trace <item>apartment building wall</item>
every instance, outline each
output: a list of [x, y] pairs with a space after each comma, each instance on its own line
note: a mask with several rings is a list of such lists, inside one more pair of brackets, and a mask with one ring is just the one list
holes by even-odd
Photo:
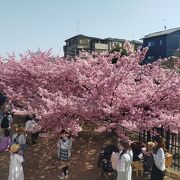
[[[101, 52], [106, 51], [110, 51], [115, 47], [117, 46], [122, 47], [125, 40], [123, 39], [109, 38], [103, 39], [94, 37], [90, 37], [82, 35], [78, 35], [66, 40], [66, 44], [64, 47], [64, 56], [67, 57], [67, 56], [74, 57], [75, 55], [79, 55], [79, 53], [81, 50], [85, 50], [90, 52], [95, 51]], [[137, 46], [133, 44], [135, 43], [131, 43], [132, 45], [132, 51], [134, 51], [134, 48]]]

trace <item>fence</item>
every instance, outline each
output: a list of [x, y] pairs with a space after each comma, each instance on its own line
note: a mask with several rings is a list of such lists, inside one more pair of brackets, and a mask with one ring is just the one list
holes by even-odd
[[[173, 167], [174, 169], [179, 171], [180, 169], [180, 132], [179, 134], [171, 133], [167, 130], [161, 129], [163, 128], [159, 128], [157, 129], [156, 127], [155, 131], [156, 130], [158, 134], [162, 135], [162, 136], [165, 140], [166, 148], [169, 153], [173, 154]], [[139, 140], [144, 142], [147, 143], [147, 142], [152, 140], [152, 136], [150, 132], [145, 131], [141, 133], [139, 133]]]
[[120, 126], [118, 127], [122, 129], [122, 131], [126, 133], [132, 140], [136, 140], [138, 139], [143, 142], [146, 143], [150, 141], [152, 141], [152, 136], [154, 133], [158, 133], [159, 134], [165, 139], [166, 149], [169, 153], [173, 154], [173, 165], [172, 165], [174, 169], [180, 171], [180, 134], [170, 133], [170, 131], [166, 130], [165, 130], [162, 128], [155, 128], [151, 131], [153, 132], [151, 134], [150, 131], [144, 131], [140, 133], [136, 131], [131, 131], [124, 127]]

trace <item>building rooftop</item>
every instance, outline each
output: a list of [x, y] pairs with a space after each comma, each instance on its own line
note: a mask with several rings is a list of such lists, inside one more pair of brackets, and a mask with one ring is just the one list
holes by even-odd
[[153, 37], [160, 36], [170, 34], [180, 30], [180, 27], [176, 28], [175, 28], [162, 31], [151, 33], [145, 36], [143, 36], [145, 37], [141, 39], [144, 39]]
[[136, 44], [142, 45], [144, 43], [142, 41], [132, 40], [129, 42]]
[[96, 37], [92, 37], [83, 35], [81, 34], [79, 34], [77, 35], [65, 40], [65, 42], [71, 39], [78, 37], [81, 37], [84, 38], [82, 37], [87, 38], [95, 39], [104, 40], [104, 39]]
[[105, 40], [114, 41], [120, 42], [124, 42], [125, 40], [126, 39], [122, 39], [107, 37], [109, 38], [105, 38]]
[[[65, 40], [65, 42], [77, 37], [87, 38], [94, 39], [102, 40], [109, 41], [124, 42], [125, 42], [125, 39], [111, 38], [112, 37], [104, 38], [105, 39], [101, 38], [88, 36], [86, 36], [82, 34], [77, 34], [79, 35], [76, 35], [70, 38]], [[141, 44], [139, 45], [144, 44], [140, 41], [134, 40], [129, 41], [128, 39], [129, 42], [137, 44]]]

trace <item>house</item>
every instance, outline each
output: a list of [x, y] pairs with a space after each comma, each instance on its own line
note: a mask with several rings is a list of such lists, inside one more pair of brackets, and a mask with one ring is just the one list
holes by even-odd
[[[90, 52], [97, 51], [97, 52], [110, 51], [116, 46], [122, 47], [124, 42], [125, 42], [125, 39], [110, 38], [101, 39], [103, 38], [91, 37], [80, 34], [75, 36], [74, 36], [66, 40], [65, 39], [66, 44], [63, 48], [64, 52], [64, 57], [73, 57], [77, 55], [79, 55], [80, 51], [85, 50]], [[133, 40], [129, 42], [132, 43], [133, 52], [137, 46], [142, 45], [142, 42]]]
[[143, 39], [143, 47], [148, 47], [149, 49], [143, 62], [143, 64], [151, 63], [155, 61], [160, 58], [167, 58], [171, 56], [175, 55], [176, 52], [179, 47], [180, 49], [180, 26], [179, 28], [175, 28], [162, 31], [153, 33], [146, 35]]
[[125, 42], [125, 39], [120, 39], [108, 37], [107, 39], [106, 37], [106, 39], [108, 43], [108, 51], [111, 51], [113, 48], [118, 46], [119, 47], [123, 47], [123, 43]]
[[66, 44], [63, 48], [64, 52], [64, 56], [66, 57], [68, 56], [73, 57], [77, 55], [79, 55], [79, 53], [81, 50], [85, 50], [90, 52], [94, 51], [98, 51], [100, 52], [104, 51], [108, 51], [108, 45], [107, 40], [99, 38], [94, 37], [90, 37], [80, 34], [65, 40]]

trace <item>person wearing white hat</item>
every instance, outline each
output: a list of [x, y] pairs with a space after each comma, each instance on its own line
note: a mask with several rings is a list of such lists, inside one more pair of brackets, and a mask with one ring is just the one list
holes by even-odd
[[19, 152], [20, 148], [20, 145], [18, 144], [12, 144], [10, 148], [10, 154], [11, 152], [10, 159], [10, 164], [9, 173], [8, 180], [24, 180], [24, 174], [22, 164], [24, 160], [22, 156]]

